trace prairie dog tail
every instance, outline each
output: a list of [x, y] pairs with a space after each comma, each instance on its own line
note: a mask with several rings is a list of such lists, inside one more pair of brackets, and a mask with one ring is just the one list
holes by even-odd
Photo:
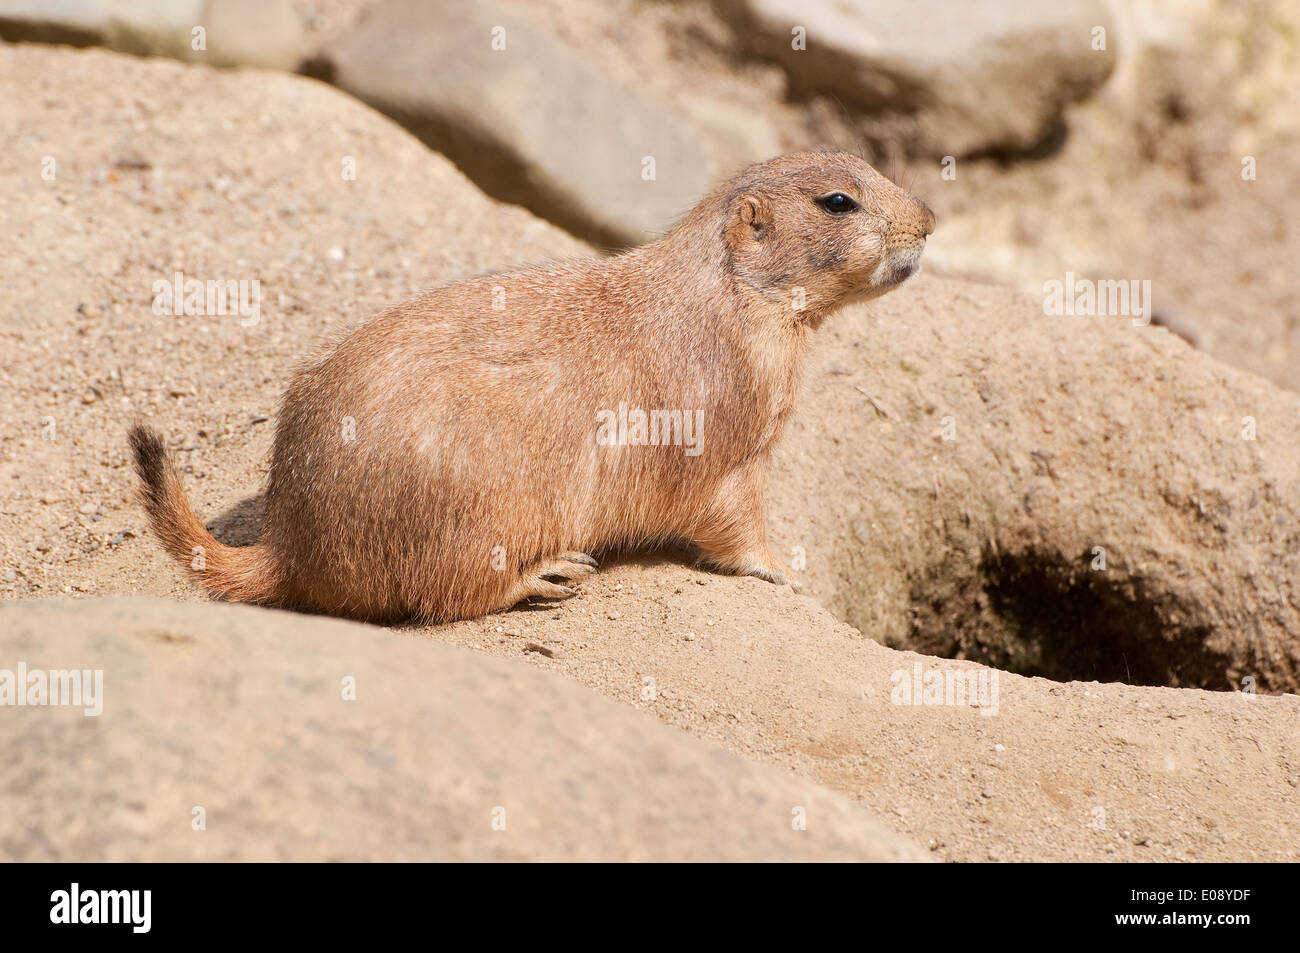
[[190, 506], [160, 435], [154, 431], [136, 423], [130, 430], [129, 439], [137, 473], [142, 483], [141, 498], [152, 528], [166, 552], [182, 565], [194, 571], [200, 584], [211, 592], [237, 601], [270, 602], [276, 594], [275, 574], [268, 554], [262, 546], [232, 547], [221, 543], [211, 535]]

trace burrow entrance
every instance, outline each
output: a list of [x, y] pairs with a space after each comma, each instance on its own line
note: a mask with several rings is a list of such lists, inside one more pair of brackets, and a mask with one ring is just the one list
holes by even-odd
[[1206, 647], [1211, 628], [1195, 621], [1196, 615], [1167, 592], [1154, 592], [1144, 579], [1112, 570], [1100, 572], [1090, 569], [1091, 553], [1072, 561], [1059, 553], [1028, 552], [983, 554], [972, 577], [970, 567], [944, 566], [912, 590], [911, 649], [929, 654], [970, 659], [1005, 670], [1059, 681], [1092, 680], [1154, 686], [1195, 687], [1222, 691], [1240, 687], [1231, 682], [1232, 659]]

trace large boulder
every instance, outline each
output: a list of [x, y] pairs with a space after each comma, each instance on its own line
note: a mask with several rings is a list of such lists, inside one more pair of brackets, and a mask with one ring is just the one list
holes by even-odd
[[[141, 580], [139, 563], [122, 548], [142, 531], [129, 480], [109, 492], [98, 473], [126, 466], [124, 422], [137, 415], [151, 417], [173, 434], [197, 506], [214, 514], [233, 486], [210, 478], [242, 457], [235, 484], [256, 488], [265, 447], [244, 453], [244, 440], [265, 441], [288, 371], [317, 348], [321, 338], [440, 281], [587, 253], [588, 247], [521, 209], [489, 200], [443, 157], [434, 154], [399, 126], [333, 87], [284, 73], [220, 70], [93, 50], [0, 44], [0, 175], [22, 187], [0, 190], [0, 326], [9, 342], [0, 360], [7, 409], [0, 426], [0, 593], [57, 593], [96, 590], [94, 561], [127, 557], [113, 572], [130, 588]], [[170, 285], [178, 272], [188, 280], [246, 282], [259, 304], [256, 320], [235, 312], [189, 315], [154, 308], [157, 287]]]
[[1062, 0], [1050, 3], [1027, 0], [971, 3], [966, 0], [937, 0], [920, 9], [910, 0], [718, 0], [739, 22], [738, 41], [782, 64], [795, 91], [831, 93], [851, 108], [880, 116], [917, 154], [960, 156], [976, 152], [1029, 150], [1050, 136], [1067, 105], [1090, 94], [1102, 84], [1115, 64], [1109, 37], [1105, 49], [1094, 49], [1094, 28], [1109, 28], [1111, 17], [1103, 0]]
[[920, 860], [928, 855], [843, 798], [774, 769], [750, 764], [562, 679], [527, 666], [360, 625], [236, 606], [196, 606], [146, 598], [11, 603], [0, 609], [0, 682], [22, 662], [30, 678], [53, 671], [89, 672], [94, 704], [0, 708], [0, 744], [8, 754], [0, 771], [0, 858], [13, 861], [270, 860]]
[[1133, 325], [1142, 318], [1048, 315], [1044, 301], [987, 285], [923, 278], [864, 309], [846, 311], [822, 327], [795, 424], [780, 449], [770, 497], [773, 532], [782, 555], [798, 550], [813, 590], [838, 616], [885, 643], [1060, 679], [1081, 678], [1239, 690], [1247, 686], [1294, 692], [1300, 685], [1300, 451], [1290, 436], [1300, 428], [1300, 397], [1199, 353], [1162, 327]]
[[465, 4], [448, 0], [385, 0], [369, 11], [360, 24], [326, 46], [315, 69], [337, 85], [396, 119], [454, 162], [492, 196], [522, 205], [577, 234], [607, 245], [636, 244], [659, 235], [695, 203], [710, 185], [705, 152], [687, 125], [660, 107], [594, 69], [580, 55], [515, 10], [486, 3]]

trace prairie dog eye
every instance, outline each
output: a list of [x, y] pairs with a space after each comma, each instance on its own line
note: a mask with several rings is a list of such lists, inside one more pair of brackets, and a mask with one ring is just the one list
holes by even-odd
[[816, 200], [817, 204], [829, 213], [835, 215], [841, 215], [851, 213], [859, 208], [859, 204], [843, 192], [835, 192]]

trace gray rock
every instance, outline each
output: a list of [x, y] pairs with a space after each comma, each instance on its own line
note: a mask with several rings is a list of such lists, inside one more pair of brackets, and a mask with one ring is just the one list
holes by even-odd
[[[0, 38], [8, 41], [47, 42], [84, 46], [101, 46], [138, 55], [158, 55], [217, 65], [247, 65], [288, 69], [297, 68], [306, 42], [302, 24], [290, 0], [134, 0], [128, 4], [101, 0], [0, 0]], [[202, 27], [201, 44], [194, 32]]]
[[[549, 672], [384, 629], [241, 606], [182, 604], [142, 596], [77, 601], [27, 601], [0, 607], [0, 668], [102, 670], [102, 714], [87, 717], [80, 707], [0, 707], [0, 858], [11, 860], [640, 859], [927, 859], [919, 848], [891, 832], [850, 801], [778, 770], [745, 762]], [[791, 829], [797, 807], [805, 811], [807, 830]]]
[[45, 42], [84, 46], [102, 46], [138, 54], [158, 54], [184, 58], [188, 49], [193, 27], [201, 23], [203, 0], [142, 0], [129, 4], [114, 3], [109, 0], [0, 0], [0, 38], [12, 42]]
[[[914, 0], [718, 0], [760, 52], [783, 65], [796, 91], [831, 93], [852, 107], [889, 118], [919, 154], [958, 156], [984, 150], [1026, 150], [1049, 138], [1067, 103], [1086, 97], [1104, 81], [1115, 65], [1110, 13], [1102, 0], [1001, 0], [989, 4], [964, 0], [933, 0], [920, 9]], [[1099, 26], [1108, 28], [1105, 52], [1092, 49], [1092, 29]], [[792, 49], [794, 28], [806, 31], [806, 50]]]
[[[492, 196], [519, 204], [581, 236], [606, 245], [635, 244], [659, 235], [702, 196], [710, 185], [704, 150], [684, 122], [597, 71], [568, 47], [514, 11], [486, 3], [410, 0], [386, 0], [375, 7], [357, 28], [322, 51], [319, 73], [408, 127], [424, 141], [446, 155]], [[654, 179], [642, 175], [648, 157], [654, 161]]]
[[[207, 43], [210, 59], [202, 60], [217, 65], [243, 65], [292, 70], [297, 68], [304, 54], [306, 42], [302, 21], [289, 0], [206, 0], [201, 21], [207, 32]], [[200, 59], [200, 55], [194, 54], [189, 59]]]

